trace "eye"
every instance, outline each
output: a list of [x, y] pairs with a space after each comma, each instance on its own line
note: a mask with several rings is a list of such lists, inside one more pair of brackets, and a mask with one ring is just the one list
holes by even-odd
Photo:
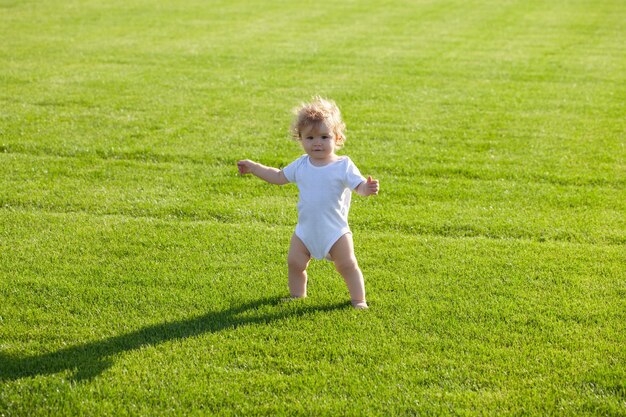
[[307, 136], [306, 139], [309, 140], [313, 140], [313, 137], [311, 136]]
[[325, 135], [322, 135], [322, 139], [327, 140], [325, 139], [329, 139], [329, 136]]

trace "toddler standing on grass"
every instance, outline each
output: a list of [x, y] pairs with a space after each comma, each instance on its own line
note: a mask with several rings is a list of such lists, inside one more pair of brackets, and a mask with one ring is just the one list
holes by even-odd
[[252, 174], [270, 183], [280, 185], [295, 182], [299, 189], [298, 220], [295, 232], [291, 239], [288, 257], [288, 282], [291, 298], [304, 298], [307, 293], [307, 267], [311, 258], [331, 260], [346, 282], [353, 306], [358, 309], [367, 309], [363, 276], [355, 257], [352, 235], [347, 222], [352, 190], [364, 197], [379, 193], [379, 182], [371, 178], [365, 179], [351, 160], [345, 156], [339, 156], [335, 153], [343, 144], [346, 138], [343, 132], [345, 128], [339, 109], [333, 101], [315, 97], [313, 101], [297, 108], [291, 131], [294, 139], [300, 142], [306, 154], [302, 156], [281, 170], [247, 160], [237, 161], [240, 174]]

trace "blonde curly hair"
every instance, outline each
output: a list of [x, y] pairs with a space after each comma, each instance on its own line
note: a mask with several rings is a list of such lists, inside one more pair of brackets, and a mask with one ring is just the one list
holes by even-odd
[[293, 139], [297, 141], [301, 140], [301, 132], [304, 128], [320, 122], [326, 122], [334, 134], [337, 147], [341, 147], [347, 139], [344, 132], [346, 127], [342, 120], [340, 110], [334, 101], [315, 95], [310, 103], [304, 103], [294, 109], [295, 116], [291, 125], [290, 132]]

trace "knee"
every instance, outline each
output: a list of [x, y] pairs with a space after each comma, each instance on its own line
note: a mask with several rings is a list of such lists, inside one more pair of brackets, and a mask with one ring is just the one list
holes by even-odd
[[351, 256], [341, 259], [335, 259], [335, 267], [340, 274], [342, 274], [358, 270], [358, 263], [355, 256]]
[[288, 267], [290, 270], [299, 271], [305, 271], [308, 265], [308, 260], [304, 258], [296, 256], [289, 256], [287, 260]]

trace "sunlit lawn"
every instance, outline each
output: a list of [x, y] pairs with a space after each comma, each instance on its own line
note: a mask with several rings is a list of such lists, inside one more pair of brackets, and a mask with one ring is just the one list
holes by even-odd
[[[476, 1], [242, 2], [62, 1], [40, 2], [0, 1], [0, 416], [56, 415], [626, 415], [626, 229], [625, 104], [626, 100], [625, 9], [621, 1]], [[349, 130], [345, 150], [363, 172], [381, 180], [380, 196], [352, 199], [351, 224], [371, 308], [367, 311], [352, 310], [345, 286], [329, 262], [312, 263], [308, 299], [287, 304], [286, 253], [296, 220], [297, 187], [276, 187], [236, 173], [235, 161], [244, 157], [281, 168], [303, 152], [287, 135], [293, 106], [317, 93], [333, 98], [341, 107]]]

